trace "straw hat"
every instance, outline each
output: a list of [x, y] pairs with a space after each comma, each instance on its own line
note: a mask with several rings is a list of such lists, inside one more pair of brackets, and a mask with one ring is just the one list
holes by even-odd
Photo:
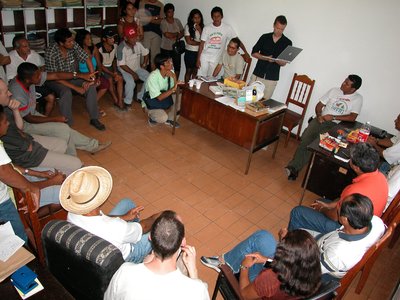
[[62, 207], [68, 211], [80, 215], [88, 213], [97, 208], [105, 202], [111, 193], [113, 183], [111, 175], [106, 169], [96, 166], [88, 166], [75, 171], [66, 178], [61, 187], [59, 196]]

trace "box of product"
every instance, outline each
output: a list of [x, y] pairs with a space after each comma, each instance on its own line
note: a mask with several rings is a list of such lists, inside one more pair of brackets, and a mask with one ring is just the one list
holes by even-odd
[[224, 84], [227, 86], [239, 89], [242, 89], [246, 84], [246, 82], [230, 77], [224, 79]]

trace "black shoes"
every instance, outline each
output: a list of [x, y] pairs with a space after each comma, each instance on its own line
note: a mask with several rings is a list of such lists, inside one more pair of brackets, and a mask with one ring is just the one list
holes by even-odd
[[298, 175], [298, 171], [293, 168], [294, 167], [288, 166], [284, 168], [286, 169], [285, 170], [288, 177], [288, 180], [295, 181], [297, 179]]
[[106, 129], [105, 125], [101, 123], [98, 119], [91, 119], [90, 121], [90, 125], [94, 126], [97, 129], [101, 131], [107, 130]]

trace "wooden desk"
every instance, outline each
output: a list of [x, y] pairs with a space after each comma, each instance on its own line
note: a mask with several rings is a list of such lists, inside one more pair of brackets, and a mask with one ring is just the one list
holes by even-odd
[[[47, 268], [43, 267], [39, 262], [37, 258], [26, 265], [30, 268], [38, 275], [38, 278], [44, 288], [43, 290], [28, 298], [33, 300], [36, 299], [47, 299], [51, 300], [56, 299], [64, 299], [68, 300], [70, 299], [74, 299], [72, 295], [64, 288], [50, 272]], [[9, 277], [0, 283], [0, 291], [1, 299], [21, 299], [19, 295], [12, 284]]]
[[284, 116], [286, 108], [272, 114], [265, 114], [260, 116], [256, 116], [249, 113], [239, 111], [231, 107], [214, 100], [215, 96], [209, 89], [209, 83], [203, 83], [198, 91], [195, 87], [191, 88], [187, 85], [182, 87], [181, 104], [180, 115], [222, 137], [248, 150], [249, 154], [245, 170], [246, 175], [249, 169], [253, 153], [276, 141], [272, 157], [274, 158], [277, 149]]

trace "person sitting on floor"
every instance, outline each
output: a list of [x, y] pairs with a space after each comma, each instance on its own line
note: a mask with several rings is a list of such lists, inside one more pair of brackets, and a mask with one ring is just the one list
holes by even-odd
[[98, 140], [86, 136], [71, 128], [66, 123], [67, 119], [63, 116], [45, 116], [38, 113], [36, 109], [35, 86], [39, 86], [47, 80], [72, 79], [72, 73], [50, 73], [42, 72], [36, 65], [26, 62], [19, 65], [17, 72], [17, 77], [11, 80], [9, 84], [9, 89], [15, 99], [21, 103], [20, 113], [24, 120], [23, 129], [25, 133], [56, 137], [65, 140], [68, 146], [66, 153], [72, 155], [76, 156], [76, 148], [87, 151], [91, 153], [96, 153], [107, 148], [111, 145], [111, 140], [100, 144]]
[[[292, 264], [294, 266], [304, 266], [309, 267], [313, 264], [318, 263], [323, 281], [334, 280], [339, 280], [355, 265], [361, 260], [366, 251], [382, 237], [385, 231], [385, 225], [379, 217], [373, 215], [373, 205], [370, 199], [360, 194], [352, 194], [345, 198], [338, 213], [341, 227], [327, 234], [307, 230], [317, 241], [319, 251], [315, 257], [302, 258]], [[276, 256], [279, 252], [275, 246], [276, 242], [272, 234], [266, 231], [257, 231], [230, 251], [220, 256], [204, 257], [200, 258], [203, 264], [218, 271], [220, 263], [225, 263], [232, 268], [235, 273], [241, 272], [240, 278], [250, 275], [250, 281], [252, 293], [244, 299], [254, 299], [256, 295], [265, 296], [258, 291], [269, 291], [268, 286], [263, 286], [258, 274], [262, 271], [264, 262], [271, 258], [273, 271], [279, 263]], [[288, 229], [282, 229], [279, 235], [284, 237], [303, 230], [286, 231]], [[309, 255], [309, 247], [302, 247], [301, 255]], [[288, 280], [287, 275], [288, 270], [280, 275], [278, 280], [284, 279]], [[288, 245], [288, 252], [294, 251], [299, 252], [298, 248]], [[306, 282], [314, 282], [305, 277], [303, 285], [306, 286]], [[279, 287], [279, 283], [275, 278], [275, 290]], [[242, 291], [246, 285], [241, 280]], [[283, 259], [289, 256], [284, 254]], [[293, 258], [288, 260], [293, 263]], [[241, 273], [245, 270], [245, 275]], [[292, 237], [297, 240], [297, 237]]]
[[[17, 75], [17, 69], [20, 64], [24, 62], [32, 63], [39, 67], [41, 70], [45, 70], [44, 62], [44, 58], [39, 54], [35, 51], [30, 49], [30, 45], [28, 40], [26, 39], [25, 35], [18, 35], [14, 37], [12, 42], [14, 50], [10, 51], [10, 55], [11, 63], [6, 66], [7, 76], [8, 81], [14, 79]], [[39, 95], [37, 101], [42, 109], [44, 106], [43, 113], [45, 116], [49, 116], [52, 111], [54, 107], [55, 100], [55, 96], [52, 90], [47, 86], [46, 82], [41, 86], [36, 87], [36, 91]]]
[[173, 71], [173, 65], [172, 58], [167, 55], [161, 53], [156, 55], [154, 63], [157, 69], [150, 73], [148, 79], [145, 83], [145, 88], [146, 92], [143, 100], [146, 105], [149, 119], [148, 120], [150, 126], [158, 124], [166, 124], [170, 126], [180, 127], [179, 123], [173, 121], [174, 117], [174, 105], [178, 105], [178, 109], [180, 107], [180, 103], [176, 103], [172, 95], [176, 93], [177, 85], [182, 82], [178, 82], [174, 72]]
[[114, 106], [118, 109], [122, 111], [126, 110], [123, 101], [123, 79], [121, 75], [117, 70], [116, 61], [117, 44], [115, 44], [115, 39], [116, 34], [113, 30], [109, 28], [104, 28], [102, 35], [102, 41], [96, 45], [96, 49], [97, 48], [100, 55], [101, 64], [100, 65], [103, 76], [108, 80], [109, 84], [109, 91], [112, 98], [114, 102]]
[[[151, 260], [141, 264], [124, 263], [114, 275], [105, 294], [104, 300], [119, 299], [166, 299], [181, 300], [192, 299], [205, 300], [209, 299], [207, 285], [198, 278], [196, 263], [196, 251], [194, 247], [186, 244], [185, 233], [185, 229], [183, 224], [174, 211], [164, 211], [155, 221], [151, 229], [150, 237], [153, 248], [153, 256]], [[188, 271], [189, 277], [183, 275], [177, 266], [177, 260], [181, 255], [184, 264]], [[134, 287], [131, 286], [131, 282], [135, 283]]]
[[380, 161], [378, 152], [369, 143], [359, 143], [351, 147], [350, 154], [350, 159], [349, 163], [351, 168], [358, 176], [353, 179], [353, 183], [349, 185], [343, 190], [339, 199], [329, 202], [326, 200], [317, 200], [312, 204], [312, 208], [303, 206], [297, 206], [290, 212], [289, 230], [303, 228], [319, 232], [323, 234], [333, 231], [341, 226], [338, 220], [338, 212], [344, 199], [350, 195], [355, 193], [359, 193], [368, 197], [374, 203], [374, 215], [381, 216], [387, 202], [388, 194], [388, 185], [385, 176], [377, 169]]
[[388, 173], [391, 167], [400, 164], [400, 113], [394, 121], [395, 125], [395, 129], [397, 130], [397, 135], [390, 138], [387, 137], [383, 139], [377, 139], [369, 135], [368, 142], [372, 144], [378, 151], [382, 158], [383, 157], [385, 161], [381, 164], [380, 169], [384, 174]]
[[60, 170], [65, 174], [69, 174], [82, 166], [82, 162], [77, 157], [65, 154], [67, 147], [65, 140], [53, 137], [49, 137], [38, 135], [31, 136], [23, 131], [23, 120], [19, 111], [20, 102], [10, 98], [11, 94], [4, 81], [0, 80], [0, 104], [5, 108], [5, 112], [9, 123], [9, 127], [7, 132], [1, 139], [8, 155], [14, 163], [24, 168], [40, 167], [47, 168], [52, 168]]
[[[124, 26], [124, 39], [117, 48], [117, 62], [118, 68], [122, 75], [125, 81], [125, 96], [124, 103], [128, 110], [132, 108], [134, 92], [136, 85], [135, 81], [141, 79], [144, 83], [149, 76], [149, 72], [145, 68], [147, 67], [149, 56], [149, 50], [143, 47], [141, 43], [137, 41], [137, 30], [132, 26]], [[143, 83], [141, 90], [137, 94], [138, 101], [142, 101], [144, 90], [144, 85]], [[143, 56], [143, 63], [139, 62]]]
[[237, 79], [241, 79], [240, 78], [243, 72], [245, 62], [242, 56], [238, 52], [241, 43], [239, 38], [232, 38], [228, 44], [227, 50], [223, 52], [215, 69], [213, 73], [213, 77], [217, 77], [223, 67], [223, 77], [224, 79], [229, 77]]
[[106, 240], [114, 245], [120, 250], [125, 261], [137, 263], [141, 263], [146, 256], [151, 252], [152, 248], [148, 233], [154, 221], [161, 213], [154, 214], [146, 219], [139, 221], [140, 213], [144, 208], [143, 206], [136, 207], [132, 200], [126, 198], [120, 201], [111, 211], [109, 215], [105, 215], [101, 210], [100, 207], [108, 198], [111, 192], [113, 184], [111, 175], [106, 169], [95, 166], [90, 166], [79, 169], [66, 178], [61, 187], [60, 194], [60, 202], [64, 209], [68, 211], [67, 220], [72, 223]]
[[48, 83], [49, 88], [53, 90], [59, 98], [60, 113], [66, 118], [69, 125], [73, 125], [72, 106], [72, 90], [77, 91], [85, 95], [85, 100], [86, 106], [90, 119], [90, 124], [99, 130], [106, 130], [105, 125], [99, 121], [99, 112], [97, 102], [97, 94], [95, 86], [86, 82], [78, 77], [77, 68], [79, 62], [86, 62], [94, 82], [94, 69], [91, 60], [85, 51], [75, 42], [71, 32], [66, 28], [56, 30], [54, 38], [56, 42], [45, 51], [45, 64], [47, 72], [68, 72], [73, 74], [73, 79], [55, 82], [53, 81]]
[[321, 277], [320, 252], [317, 243], [311, 234], [303, 230], [296, 230], [288, 233], [284, 236], [282, 236], [278, 245], [272, 234], [263, 230], [259, 230], [233, 248], [232, 250], [220, 256], [208, 257], [201, 257], [201, 262], [205, 265], [219, 272], [219, 265], [224, 263], [228, 265], [234, 273], [240, 273], [239, 282], [241, 296], [245, 299], [256, 299], [260, 298], [265, 299], [295, 299], [307, 297], [314, 294], [318, 289], [320, 285]]
[[289, 180], [296, 180], [299, 172], [308, 162], [311, 156], [306, 147], [321, 134], [326, 132], [330, 129], [335, 126], [341, 121], [345, 121], [354, 122], [361, 111], [363, 101], [363, 97], [356, 92], [361, 86], [363, 80], [357, 75], [349, 75], [342, 84], [340, 88], [332, 88], [320, 99], [315, 109], [316, 116], [309, 124], [301, 136], [301, 140], [292, 159], [285, 168]]

